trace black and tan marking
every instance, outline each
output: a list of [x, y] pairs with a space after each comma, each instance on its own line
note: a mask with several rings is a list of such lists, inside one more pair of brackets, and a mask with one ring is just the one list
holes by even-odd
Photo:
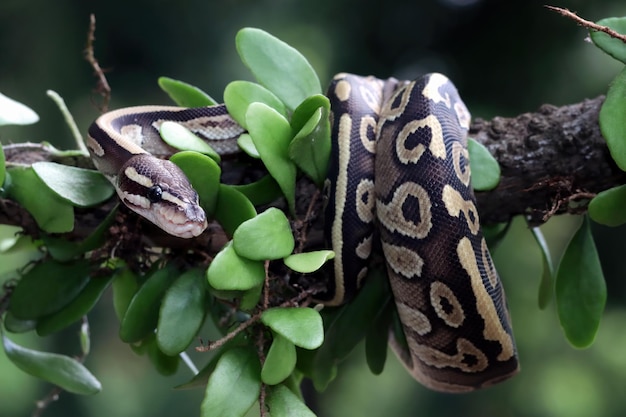
[[[408, 353], [398, 344], [392, 344], [410, 373], [428, 388], [448, 392], [464, 392], [488, 386], [504, 380], [517, 372], [518, 362], [502, 288], [481, 232], [475, 201], [471, 187], [466, 137], [470, 115], [451, 82], [442, 74], [430, 74], [410, 83], [387, 82], [340, 73], [328, 90], [334, 117], [333, 156], [327, 182], [330, 197], [327, 209], [327, 232], [336, 253], [334, 304], [356, 292], [367, 267], [367, 259], [357, 250], [365, 240], [371, 249], [375, 229], [378, 231], [396, 304], [408, 345]], [[381, 97], [379, 102], [362, 99], [364, 89], [370, 97]], [[376, 128], [358, 129], [360, 125], [374, 126], [373, 119], [377, 119]]]
[[[470, 115], [451, 82], [442, 74], [429, 74], [413, 82], [338, 74], [329, 87], [333, 123], [331, 160], [326, 185], [326, 236], [335, 253], [334, 278], [324, 302], [330, 305], [339, 305], [354, 295], [366, 273], [373, 247], [382, 247], [399, 317], [403, 323], [406, 345], [391, 341], [392, 346], [411, 374], [428, 388], [448, 392], [464, 392], [488, 386], [509, 378], [518, 371], [517, 356], [502, 287], [481, 232], [474, 196], [471, 187], [466, 135], [470, 120]], [[169, 156], [174, 150], [161, 141], [158, 130], [163, 121], [176, 121], [210, 142], [220, 154], [236, 152], [236, 139], [244, 130], [228, 114], [224, 105], [209, 107], [184, 109], [173, 107], [147, 106], [117, 110], [103, 115], [90, 127], [87, 143], [96, 167], [113, 183], [122, 201], [129, 207], [171, 234], [182, 237], [198, 236], [206, 227], [206, 216], [198, 204], [198, 196], [178, 166], [155, 156]]]
[[197, 194], [182, 171], [174, 163], [160, 158], [171, 156], [176, 150], [161, 140], [159, 129], [163, 121], [175, 121], [205, 139], [222, 155], [237, 152], [236, 140], [244, 130], [229, 115], [224, 105], [198, 108], [184, 108], [160, 106], [143, 106], [120, 109], [104, 114], [90, 126], [87, 145], [95, 165], [111, 182], [125, 205], [172, 235], [184, 238], [199, 236], [207, 227], [206, 215], [200, 206]]

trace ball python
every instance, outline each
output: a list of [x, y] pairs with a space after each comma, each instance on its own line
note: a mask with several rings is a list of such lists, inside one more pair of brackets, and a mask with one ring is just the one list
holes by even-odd
[[[518, 361], [503, 289], [480, 228], [476, 204], [471, 186], [467, 138], [470, 115], [451, 81], [441, 74], [429, 74], [410, 82], [391, 79], [384, 80], [341, 73], [334, 77], [327, 93], [331, 102], [332, 148], [326, 184], [325, 234], [335, 253], [334, 276], [324, 302], [328, 305], [341, 305], [356, 293], [367, 273], [371, 251], [382, 248], [393, 294], [406, 339], [406, 347], [392, 341], [390, 345], [413, 377], [428, 388], [445, 392], [466, 392], [492, 385], [508, 378], [518, 372]], [[244, 130], [230, 118], [224, 105], [199, 108], [147, 106], [120, 109], [103, 115], [91, 125], [87, 142], [95, 166], [113, 183], [121, 200], [131, 209], [173, 235], [186, 238], [199, 235], [207, 225], [206, 216], [198, 204], [198, 197], [180, 169], [170, 162], [159, 158], [173, 152], [160, 139], [158, 128], [164, 120], [177, 121], [212, 143], [220, 153], [236, 152], [234, 141]]]

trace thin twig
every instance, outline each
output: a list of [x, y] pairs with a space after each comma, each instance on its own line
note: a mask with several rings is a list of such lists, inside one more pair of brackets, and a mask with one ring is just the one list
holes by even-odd
[[[261, 311], [252, 316], [246, 321], [241, 323], [238, 327], [219, 340], [209, 343], [204, 346], [199, 346], [194, 349], [199, 352], [205, 352], [217, 349], [236, 337], [240, 333], [259, 321], [263, 312]], [[292, 299], [286, 301], [277, 306], [280, 308], [288, 307], [297, 305], [302, 301], [311, 296], [316, 290], [311, 289], [302, 292]]]
[[69, 127], [77, 147], [81, 152], [84, 156], [88, 156], [89, 152], [84, 142], [81, 134], [79, 129], [64, 100], [59, 94], [52, 90], [48, 90], [46, 93], [55, 103], [61, 112], [67, 125]]
[[585, 27], [591, 30], [598, 31], [605, 33], [611, 37], [620, 40], [626, 44], [626, 35], [621, 34], [608, 27], [600, 25], [582, 18], [573, 12], [567, 9], [546, 5], [545, 7], [560, 14], [561, 15], [575, 21], [577, 23], [581, 26]]
[[101, 112], [107, 112], [111, 96], [111, 89], [105, 76], [103, 71], [95, 57], [94, 47], [96, 24], [95, 14], [90, 14], [90, 24], [87, 39], [87, 43], [84, 54], [85, 54], [85, 58], [89, 63], [98, 79], [97, 86], [95, 91], [102, 96], [103, 100], [101, 105], [99, 107]]

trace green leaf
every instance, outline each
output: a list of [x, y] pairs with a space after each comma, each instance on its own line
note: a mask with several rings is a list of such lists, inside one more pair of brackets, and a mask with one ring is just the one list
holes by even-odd
[[599, 115], [599, 123], [601, 132], [607, 143], [611, 156], [621, 170], [626, 171], [626, 89], [626, 69], [623, 69], [617, 77], [613, 81], [607, 93], [606, 98], [601, 108]]
[[101, 384], [81, 363], [67, 356], [52, 353], [42, 352], [25, 348], [14, 343], [3, 335], [2, 337], [4, 350], [10, 361], [23, 371], [31, 375], [49, 382], [60, 387], [69, 392], [82, 395], [92, 395], [101, 391]]
[[161, 89], [166, 92], [169, 96], [178, 106], [185, 107], [198, 107], [211, 106], [217, 104], [217, 102], [207, 94], [197, 87], [181, 81], [166, 77], [159, 77], [158, 82]]
[[208, 156], [214, 161], [219, 163], [221, 159], [220, 155], [204, 140], [196, 135], [187, 128], [177, 122], [171, 121], [166, 121], [161, 124], [159, 131], [164, 142], [178, 150], [185, 151], [194, 151]]
[[264, 177], [254, 182], [242, 185], [235, 185], [231, 187], [240, 192], [249, 199], [252, 204], [256, 206], [269, 204], [282, 196], [282, 193], [276, 181], [269, 175], [265, 175]]
[[324, 94], [316, 94], [308, 97], [301, 103], [297, 107], [292, 114], [290, 123], [292, 128], [292, 132], [294, 135], [301, 131], [310, 121], [310, 120], [319, 110], [321, 108], [326, 111], [326, 115], [327, 119], [330, 111], [330, 101]]
[[119, 320], [122, 320], [132, 299], [137, 291], [139, 287], [135, 273], [129, 268], [123, 268], [116, 273], [112, 284], [113, 294], [113, 304], [115, 312]]
[[206, 291], [203, 271], [199, 269], [194, 269], [186, 272], [175, 281], [165, 294], [160, 309], [156, 338], [159, 347], [166, 355], [176, 355], [183, 351], [191, 344], [203, 322], [205, 314]]
[[253, 405], [257, 399], [261, 390], [260, 369], [260, 363], [255, 353], [251, 349], [235, 348], [224, 353], [218, 361], [215, 369], [209, 379], [201, 408], [201, 417], [243, 417]]
[[296, 272], [305, 273], [310, 273], [316, 271], [321, 268], [323, 264], [335, 257], [334, 251], [328, 250], [321, 250], [296, 254], [290, 255], [284, 259], [285, 265]]
[[315, 417], [315, 415], [305, 404], [302, 399], [292, 392], [290, 389], [283, 385], [277, 385], [279, 386], [270, 387], [267, 400], [268, 406], [271, 411], [272, 417]]
[[133, 297], [127, 309], [121, 322], [120, 331], [120, 337], [122, 341], [129, 343], [137, 342], [151, 334], [157, 325], [160, 305], [163, 297], [165, 293], [171, 284], [178, 276], [178, 271], [169, 265], [152, 273], [139, 289]]
[[185, 151], [176, 153], [169, 159], [182, 169], [199, 196], [200, 202], [208, 217], [212, 217], [215, 213], [218, 202], [218, 198], [220, 187], [220, 183], [221, 169], [213, 159], [207, 156], [191, 151]]
[[238, 137], [237, 142], [238, 145], [246, 154], [255, 159], [260, 159], [260, 156], [254, 144], [250, 135], [246, 133], [243, 133]]
[[598, 223], [613, 227], [626, 223], [626, 185], [621, 185], [598, 193], [590, 202], [588, 208], [588, 213], [591, 218]]
[[561, 324], [568, 339], [573, 346], [580, 348], [588, 347], [594, 340], [605, 305], [607, 294], [605, 281], [588, 220], [585, 216], [582, 224], [569, 243], [563, 255], [557, 271], [555, 289], [558, 313]]
[[498, 162], [490, 153], [487, 148], [480, 143], [469, 137], [468, 144], [468, 148], [471, 171], [471, 184], [474, 190], [479, 191], [487, 191], [495, 188], [499, 184], [501, 172]]
[[16, 201], [26, 209], [34, 218], [40, 228], [49, 233], [64, 233], [73, 230], [74, 224], [74, 218], [73, 207], [46, 186], [41, 179], [37, 176], [32, 168], [14, 167], [7, 172], [11, 175], [11, 184], [7, 188], [8, 196]]
[[109, 234], [109, 228], [115, 220], [117, 212], [117, 204], [107, 216], [89, 236], [82, 241], [70, 241], [63, 238], [51, 235], [46, 235], [42, 236], [42, 241], [47, 248], [50, 255], [57, 261], [65, 262], [81, 256], [87, 252], [94, 250], [103, 246]]
[[109, 182], [102, 174], [97, 171], [84, 169], [50, 162], [38, 162], [31, 165], [36, 174], [46, 185], [49, 188], [60, 197], [76, 206], [83, 207], [93, 206], [109, 199], [115, 193], [114, 189]]
[[229, 243], [217, 254], [211, 263], [207, 271], [207, 276], [209, 284], [216, 289], [230, 291], [230, 290], [245, 291], [261, 285], [265, 278], [265, 271], [263, 263], [245, 258], [239, 255], [234, 249], [232, 243]]
[[57, 312], [42, 318], [38, 321], [36, 329], [39, 336], [46, 336], [56, 332], [74, 323], [79, 320], [90, 311], [91, 311], [111, 282], [113, 277], [100, 277], [92, 278], [74, 300]]
[[364, 285], [350, 303], [342, 307], [336, 319], [332, 323], [326, 332], [326, 342], [321, 350], [330, 349], [332, 359], [343, 360], [366, 335], [379, 312], [391, 299], [391, 292], [383, 273], [377, 270], [373, 270], [368, 275]]
[[275, 385], [280, 383], [286, 379], [292, 373], [295, 368], [297, 358], [295, 345], [292, 342], [276, 333], [273, 333], [273, 340], [262, 368], [261, 373], [261, 378], [264, 384]]
[[329, 110], [323, 107], [319, 107], [311, 116], [307, 122], [295, 135], [290, 144], [288, 152], [289, 156], [304, 173], [310, 178], [321, 188], [325, 180], [329, 162], [331, 149], [329, 114]]
[[256, 211], [253, 205], [246, 196], [232, 186], [224, 184], [220, 184], [218, 198], [215, 213], [215, 218], [220, 224], [228, 236], [232, 236], [240, 224], [256, 216]]
[[20, 319], [16, 318], [11, 312], [12, 311], [7, 311], [4, 317], [4, 326], [9, 332], [14, 333], [23, 333], [28, 332], [35, 329], [37, 324], [37, 320]]
[[378, 375], [383, 371], [386, 360], [388, 348], [388, 340], [390, 327], [395, 306], [391, 297], [386, 304], [382, 305], [370, 328], [367, 332], [366, 337], [365, 350], [367, 363], [372, 373]]
[[10, 310], [18, 319], [38, 319], [44, 316], [57, 312], [74, 300], [89, 281], [90, 267], [88, 262], [84, 260], [71, 263], [60, 263], [53, 260], [48, 260], [35, 265], [21, 278], [13, 292], [11, 299]]
[[[0, 126], [5, 125], [24, 125], [36, 123], [39, 119], [39, 116], [31, 109], [23, 104], [16, 101], [0, 93]], [[1, 180], [0, 184], [2, 184]]]
[[236, 252], [241, 256], [249, 259], [258, 261], [280, 259], [289, 255], [294, 251], [295, 243], [289, 222], [284, 213], [280, 210], [276, 208], [270, 208], [253, 218], [243, 223], [238, 227], [233, 236], [233, 246]]
[[279, 185], [287, 201], [291, 213], [295, 213], [295, 195], [296, 167], [288, 155], [288, 148], [292, 138], [291, 127], [285, 118], [273, 109], [262, 103], [253, 103], [248, 108], [246, 118], [250, 136], [266, 168]]
[[264, 324], [297, 346], [307, 349], [316, 349], [323, 343], [324, 337], [323, 325], [321, 317], [317, 311], [311, 308], [283, 308], [278, 307], [268, 309], [262, 313], [261, 320]]
[[542, 232], [538, 227], [533, 227], [531, 231], [539, 247], [542, 257], [543, 270], [538, 293], [538, 304], [540, 309], [545, 309], [552, 298], [554, 291], [554, 284], [553, 279], [554, 273], [554, 269], [551, 258], [549, 249]]
[[132, 349], [141, 355], [146, 354], [155, 368], [161, 375], [168, 376], [175, 374], [178, 368], [180, 362], [180, 358], [178, 355], [174, 356], [167, 355], [161, 351], [156, 341], [156, 334], [151, 333], [137, 345], [131, 345]]
[[[603, 32], [590, 30], [590, 37], [594, 44], [606, 53], [616, 59], [626, 64], [626, 46], [622, 40], [614, 38]], [[626, 34], [626, 17], [612, 17], [603, 19], [597, 22], [598, 25], [605, 26], [610, 28], [621, 34]]]
[[287, 118], [287, 111], [283, 103], [271, 92], [264, 87], [258, 84], [246, 81], [235, 81], [228, 84], [224, 91], [224, 102], [226, 105], [229, 113], [233, 119], [246, 129], [247, 129], [246, 113], [250, 104], [257, 102], [263, 103], [272, 108], [284, 117]]
[[275, 94], [291, 110], [295, 109], [303, 100], [312, 95], [322, 93], [321, 84], [314, 70], [306, 59], [297, 50], [270, 34], [259, 29], [251, 28], [244, 28], [237, 33], [236, 40], [237, 50], [242, 60], [259, 82]]

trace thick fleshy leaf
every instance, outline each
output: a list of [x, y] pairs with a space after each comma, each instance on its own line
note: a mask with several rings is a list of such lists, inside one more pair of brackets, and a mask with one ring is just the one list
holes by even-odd
[[207, 276], [209, 284], [216, 289], [229, 291], [234, 290], [239, 291], [244, 290], [248, 290], [261, 285], [265, 278], [265, 272], [263, 263], [259, 261], [255, 261], [241, 256], [234, 250], [232, 243], [229, 243], [217, 254], [211, 263], [207, 271]]
[[260, 159], [260, 156], [254, 144], [250, 135], [246, 133], [242, 133], [237, 140], [238, 146], [249, 156], [256, 159]]
[[121, 322], [120, 331], [120, 337], [124, 342], [131, 343], [137, 342], [152, 333], [157, 324], [160, 305], [164, 294], [178, 275], [178, 271], [171, 266], [167, 266], [152, 273], [134, 295], [127, 309]]
[[594, 197], [589, 204], [588, 209], [589, 216], [598, 223], [605, 225], [614, 227], [626, 223], [626, 184], [600, 192]]
[[613, 81], [607, 93], [606, 98], [601, 108], [599, 115], [599, 123], [602, 134], [607, 143], [611, 156], [621, 170], [626, 171], [626, 129], [624, 129], [626, 122], [626, 69], [623, 69], [617, 77]]
[[36, 175], [32, 167], [15, 167], [8, 171], [11, 177], [11, 182], [7, 189], [9, 197], [15, 200], [27, 210], [34, 218], [40, 228], [49, 233], [63, 233], [71, 231], [74, 226], [74, 215], [72, 205], [60, 197], [46, 186], [44, 182]]
[[220, 188], [219, 184], [221, 173], [221, 169], [211, 157], [200, 154], [196, 152], [184, 151], [175, 154], [169, 159], [182, 169], [199, 196], [201, 205], [209, 218], [214, 215], [218, 201], [218, 196]]
[[287, 201], [291, 213], [295, 213], [295, 197], [296, 167], [288, 155], [288, 148], [292, 138], [291, 128], [287, 120], [273, 109], [262, 103], [253, 103], [248, 108], [246, 118], [250, 136], [266, 168], [279, 185]]
[[47, 248], [50, 255], [55, 259], [59, 261], [64, 262], [74, 259], [88, 252], [101, 247], [105, 242], [108, 236], [109, 228], [115, 220], [117, 212], [117, 204], [107, 216], [89, 236], [82, 241], [70, 241], [66, 239], [52, 235], [46, 235], [42, 236], [42, 240]]
[[208, 381], [204, 399], [201, 406], [201, 417], [208, 417], [222, 416], [227, 417], [244, 417], [257, 399], [261, 389], [260, 368], [260, 363], [254, 351], [246, 348], [234, 348], [224, 353], [218, 361], [215, 368]]
[[5, 224], [0, 224], [0, 253], [5, 252], [11, 249], [17, 243], [21, 236], [22, 228], [18, 226], [7, 225]]
[[4, 326], [9, 332], [14, 333], [23, 333], [28, 332], [35, 329], [37, 324], [36, 320], [23, 319], [19, 319], [14, 316], [11, 311], [7, 311], [4, 316]]
[[92, 395], [101, 391], [101, 383], [80, 363], [74, 359], [63, 355], [38, 351], [25, 348], [14, 343], [3, 335], [2, 337], [4, 350], [10, 361], [23, 371], [31, 375], [49, 382], [60, 387], [69, 392], [82, 395]]
[[378, 375], [383, 371], [387, 356], [388, 348], [388, 343], [389, 330], [395, 305], [390, 298], [388, 302], [380, 307], [379, 311], [366, 335], [365, 350], [367, 363], [372, 373]]
[[37, 162], [32, 165], [33, 170], [42, 181], [53, 191], [60, 197], [79, 207], [86, 207], [96, 205], [109, 199], [114, 193], [114, 189], [109, 182], [102, 174], [97, 171], [84, 169], [50, 162]]
[[264, 31], [254, 28], [244, 28], [237, 33], [236, 40], [237, 50], [243, 62], [251, 71], [259, 83], [266, 87], [285, 103], [290, 110], [295, 109], [303, 100], [312, 95], [322, 93], [321, 84], [314, 70], [307, 60], [295, 49], [284, 42]]
[[316, 271], [321, 268], [323, 264], [335, 257], [334, 251], [328, 250], [320, 250], [318, 251], [308, 252], [290, 255], [284, 259], [284, 263], [291, 269], [297, 272], [304, 273], [310, 273]]
[[166, 92], [169, 96], [178, 106], [185, 107], [200, 107], [214, 105], [218, 103], [206, 93], [197, 87], [181, 81], [166, 77], [159, 77], [158, 82], [161, 89]]
[[531, 231], [539, 247], [541, 253], [543, 266], [538, 295], [538, 304], [540, 309], [545, 309], [551, 300], [554, 293], [554, 282], [553, 278], [554, 274], [554, 269], [549, 249], [542, 232], [538, 227], [533, 227]]
[[[603, 32], [590, 30], [590, 37], [595, 45], [614, 58], [626, 64], [626, 45], [622, 40], [614, 38]], [[626, 17], [611, 17], [600, 20], [596, 23], [599, 25], [608, 27], [619, 33], [626, 34]]]
[[213, 160], [219, 163], [221, 159], [220, 155], [204, 140], [199, 137], [185, 127], [178, 123], [171, 121], [166, 121], [161, 124], [159, 131], [164, 142], [177, 149], [183, 151], [194, 151], [208, 156]]
[[288, 114], [283, 103], [271, 92], [264, 87], [258, 84], [246, 81], [235, 81], [228, 84], [224, 91], [224, 103], [226, 104], [229, 114], [242, 126], [247, 129], [246, 113], [250, 104], [257, 102], [264, 103], [275, 110], [286, 118]]
[[557, 306], [560, 321], [566, 336], [572, 345], [579, 348], [584, 348], [590, 345], [594, 340], [605, 305], [607, 294], [606, 286], [595, 244], [591, 232], [589, 222], [585, 216], [582, 224], [569, 243], [563, 255], [557, 271], [555, 287]]
[[173, 375], [177, 371], [180, 361], [180, 355], [171, 356], [164, 353], [158, 346], [155, 333], [151, 333], [138, 344], [130, 346], [138, 354], [143, 355], [147, 355], [150, 361], [158, 372], [162, 375], [167, 376]]
[[468, 148], [471, 172], [471, 184], [474, 190], [479, 191], [485, 191], [493, 189], [499, 184], [501, 172], [497, 161], [483, 145], [471, 138], [468, 138]]
[[309, 409], [301, 398], [284, 385], [277, 385], [279, 386], [270, 387], [267, 400], [268, 406], [271, 411], [272, 417], [315, 417], [315, 414]]
[[233, 236], [233, 246], [236, 252], [241, 256], [250, 259], [258, 261], [280, 259], [290, 255], [293, 251], [295, 243], [289, 222], [284, 213], [280, 210], [276, 208], [270, 208], [253, 218], [243, 223], [238, 227]]
[[112, 286], [113, 294], [113, 304], [116, 315], [120, 321], [122, 320], [132, 299], [139, 288], [137, 278], [134, 272], [129, 268], [122, 268], [115, 275]]
[[375, 270], [370, 272], [365, 283], [352, 301], [343, 307], [326, 332], [326, 342], [320, 350], [330, 350], [332, 359], [343, 360], [366, 335], [379, 312], [380, 308], [388, 303], [391, 298], [391, 293], [384, 275], [379, 271]]
[[292, 140], [289, 147], [289, 155], [299, 168], [320, 187], [322, 186], [326, 177], [331, 150], [330, 127], [327, 108], [319, 107], [311, 116], [307, 122], [296, 134]]
[[198, 269], [188, 271], [178, 278], [166, 292], [161, 305], [156, 336], [157, 344], [166, 355], [175, 355], [185, 350], [193, 340], [204, 320], [206, 295], [204, 276], [203, 270]]
[[324, 339], [323, 323], [321, 317], [317, 311], [311, 308], [281, 308], [277, 307], [268, 309], [262, 313], [261, 319], [264, 324], [297, 346], [307, 349], [316, 349], [321, 345]]
[[5, 125], [24, 125], [36, 123], [39, 119], [38, 115], [31, 109], [23, 104], [12, 99], [0, 93], [0, 126]]
[[270, 175], [267, 175], [254, 182], [242, 185], [236, 185], [231, 187], [240, 192], [249, 199], [252, 204], [256, 206], [269, 204], [281, 197], [282, 193], [277, 183]]
[[278, 334], [274, 333], [272, 342], [261, 371], [261, 378], [264, 384], [275, 385], [280, 383], [286, 379], [292, 373], [295, 368], [297, 358], [295, 345], [290, 341]]
[[317, 94], [308, 97], [301, 103], [297, 107], [292, 114], [290, 122], [292, 129], [294, 135], [301, 131], [314, 115], [314, 114], [318, 112], [320, 108], [326, 110], [326, 116], [327, 118], [330, 111], [330, 101], [324, 94]]
[[57, 312], [42, 318], [38, 321], [36, 329], [39, 336], [45, 336], [56, 332], [78, 321], [92, 309], [98, 301], [111, 282], [112, 276], [108, 277], [102, 277], [92, 278], [74, 300]]
[[220, 184], [219, 188], [219, 192], [215, 214], [215, 218], [220, 224], [228, 236], [232, 236], [240, 224], [256, 216], [256, 211], [250, 200], [243, 194], [234, 187], [226, 184]]
[[89, 281], [90, 266], [87, 261], [83, 260], [71, 263], [61, 263], [51, 260], [47, 260], [36, 265], [21, 278], [12, 294], [10, 306], [10, 311], [19, 319], [37, 319], [57, 312], [74, 300]]

